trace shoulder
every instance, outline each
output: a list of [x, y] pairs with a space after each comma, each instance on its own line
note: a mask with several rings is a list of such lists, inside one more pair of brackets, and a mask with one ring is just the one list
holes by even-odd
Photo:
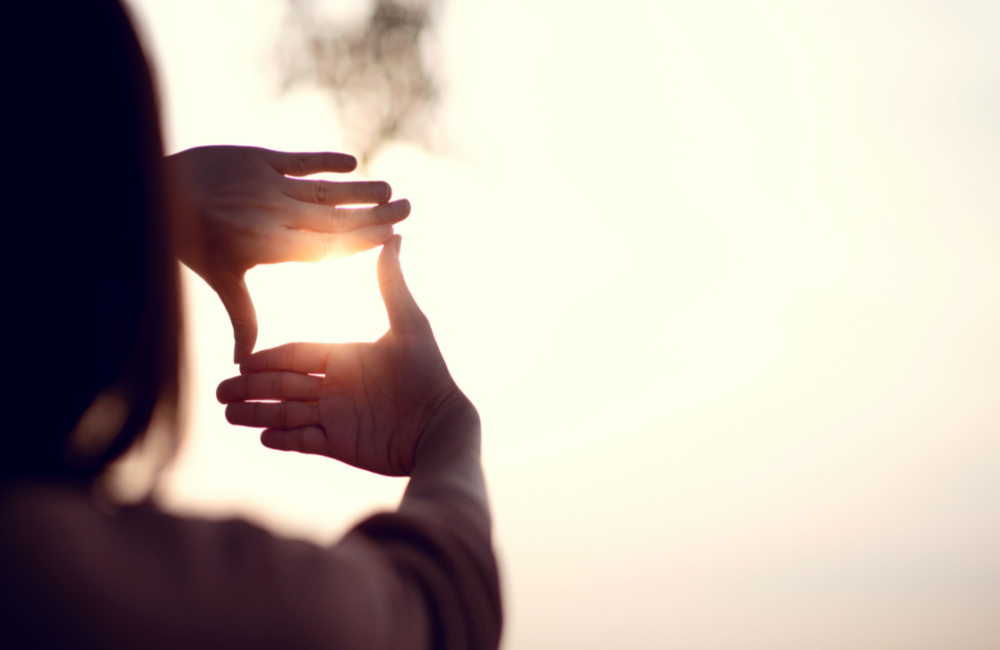
[[170, 516], [150, 504], [112, 509], [100, 507], [85, 491], [55, 485], [41, 484], [0, 490], [0, 647], [22, 647], [16, 639], [31, 638], [31, 647], [172, 648], [228, 647], [255, 648], [422, 648], [428, 646], [432, 613], [441, 605], [430, 586], [446, 587], [432, 568], [456, 550], [426, 534], [407, 517], [388, 514], [371, 519], [331, 548], [276, 537], [242, 520], [213, 521]]
[[48, 645], [115, 647], [296, 647], [355, 646], [372, 605], [384, 601], [378, 560], [369, 549], [348, 540], [329, 550], [305, 542], [282, 539], [242, 520], [214, 521], [173, 517], [150, 504], [103, 510], [85, 491], [61, 486], [40, 484], [0, 490], [0, 605], [5, 633], [52, 641]]

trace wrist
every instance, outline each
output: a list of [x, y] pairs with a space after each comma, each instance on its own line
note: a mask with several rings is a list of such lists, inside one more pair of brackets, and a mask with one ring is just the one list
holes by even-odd
[[414, 465], [410, 474], [410, 481], [401, 504], [401, 511], [421, 513], [435, 512], [434, 518], [440, 517], [441, 508], [457, 514], [466, 525], [472, 526], [488, 538], [490, 534], [491, 524], [481, 463], [481, 426], [478, 412], [469, 400], [456, 387], [454, 399], [449, 401], [447, 408], [439, 409], [431, 420], [416, 451]]
[[481, 445], [481, 421], [477, 410], [468, 398], [456, 388], [454, 395], [436, 411], [429, 421], [414, 456], [414, 468], [424, 465], [434, 464], [442, 459], [473, 454], [478, 459]]

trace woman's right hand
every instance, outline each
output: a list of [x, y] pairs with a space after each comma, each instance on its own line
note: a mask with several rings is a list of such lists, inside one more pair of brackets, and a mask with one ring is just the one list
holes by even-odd
[[[399, 264], [400, 236], [394, 236], [383, 248], [378, 264], [378, 278], [391, 329], [375, 343], [331, 344], [292, 343], [251, 355], [240, 364], [241, 375], [221, 382], [217, 391], [219, 401], [227, 404], [226, 417], [232, 424], [266, 428], [260, 437], [263, 445], [275, 449], [325, 455], [376, 473], [395, 476], [410, 475], [421, 448], [471, 444], [478, 456], [478, 413], [450, 376], [427, 321], [407, 288]], [[469, 436], [467, 441], [441, 441], [440, 436]], [[262, 403], [254, 400], [277, 400], [277, 403]]]
[[[252, 147], [210, 146], [190, 149], [165, 158], [165, 165], [181, 191], [177, 197], [179, 220], [178, 254], [182, 262], [201, 276], [219, 295], [230, 316], [235, 334], [234, 362], [239, 363], [252, 352], [256, 342], [258, 325], [255, 310], [243, 275], [257, 265], [296, 261], [314, 261], [330, 256], [348, 255], [384, 244], [394, 234], [392, 225], [408, 217], [411, 208], [407, 200], [390, 202], [391, 187], [385, 182], [331, 182], [301, 178], [321, 172], [346, 173], [357, 167], [354, 156], [332, 153], [288, 153]], [[344, 207], [359, 204], [379, 204], [365, 208]]]

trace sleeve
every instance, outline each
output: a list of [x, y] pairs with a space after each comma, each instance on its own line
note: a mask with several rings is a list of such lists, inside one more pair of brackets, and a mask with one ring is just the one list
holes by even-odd
[[499, 643], [501, 612], [496, 565], [489, 540], [458, 521], [395, 513], [379, 514], [361, 523], [332, 548], [279, 538], [244, 521], [217, 522], [168, 516], [150, 506], [127, 508], [110, 515], [77, 500], [45, 497], [8, 501], [0, 514], [3, 523], [0, 598], [6, 610], [0, 614], [0, 628], [28, 642], [5, 647], [39, 647], [38, 641], [65, 647], [142, 648], [357, 648], [395, 650], [432, 648], [494, 649]]
[[417, 584], [426, 603], [431, 624], [431, 648], [445, 650], [492, 650], [498, 647], [502, 623], [502, 611], [497, 567], [488, 537], [484, 539], [473, 527], [458, 525], [449, 519], [450, 512], [441, 512], [436, 519], [400, 513], [376, 515], [361, 523], [354, 531], [376, 545], [388, 557], [395, 571]]

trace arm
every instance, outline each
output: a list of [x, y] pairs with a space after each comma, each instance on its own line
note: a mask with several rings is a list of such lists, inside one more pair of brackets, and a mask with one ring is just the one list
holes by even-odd
[[[370, 650], [496, 649], [502, 620], [499, 587], [479, 457], [479, 418], [473, 406], [452, 381], [425, 318], [413, 302], [399, 271], [397, 238], [384, 248], [379, 264], [380, 285], [390, 314], [391, 329], [378, 343], [335, 346], [292, 345], [251, 355], [243, 364], [244, 375], [222, 382], [218, 393], [232, 422], [269, 427], [261, 437], [268, 447], [327, 455], [375, 472], [412, 477], [398, 512], [376, 515], [362, 522], [332, 549], [277, 538], [244, 522], [211, 522], [169, 517], [148, 506], [120, 509], [115, 515], [95, 506], [85, 490], [48, 481], [0, 493], [0, 639], [27, 639], [30, 646], [126, 648], [354, 648]], [[279, 399], [279, 404], [254, 403], [259, 399]]]
[[[357, 164], [353, 156], [331, 153], [286, 153], [251, 147], [214, 146], [193, 148], [165, 158], [165, 167], [175, 192], [178, 255], [182, 262], [201, 276], [219, 294], [231, 318], [235, 337], [234, 361], [238, 363], [253, 351], [257, 335], [256, 313], [244, 280], [245, 272], [259, 264], [318, 260], [330, 256], [348, 255], [384, 244], [393, 234], [392, 225], [409, 216], [409, 203], [404, 200], [389, 203], [392, 188], [385, 182], [334, 182], [291, 179], [322, 172], [344, 173], [352, 171]], [[376, 204], [372, 207], [349, 209], [343, 205]]]
[[[433, 645], [430, 618], [421, 587], [397, 561], [399, 544], [384, 534], [355, 530], [332, 549], [275, 537], [243, 521], [217, 522], [166, 516], [148, 504], [108, 511], [108, 505], [97, 509], [87, 493], [72, 486], [40, 481], [0, 492], [0, 647], [170, 648], [316, 649], [421, 650]], [[395, 522], [396, 531], [404, 529], [406, 522]], [[394, 524], [381, 521], [383, 533]]]
[[428, 430], [416, 454], [414, 466], [399, 511], [419, 513], [429, 508], [448, 508], [465, 517], [470, 525], [474, 525], [480, 534], [488, 538], [490, 534], [490, 517], [483, 474], [480, 459], [480, 420], [473, 406], [468, 402], [469, 409], [457, 409], [441, 414]]
[[412, 600], [405, 610], [422, 612], [434, 647], [493, 648], [499, 640], [501, 617], [497, 571], [490, 540], [490, 518], [480, 461], [480, 425], [477, 411], [451, 378], [427, 321], [405, 286], [398, 259], [400, 239], [396, 236], [385, 245], [378, 262], [379, 282], [391, 329], [376, 343], [333, 345], [293, 343], [251, 355], [241, 365], [241, 375], [221, 383], [217, 394], [231, 423], [264, 428], [260, 441], [269, 448], [328, 456], [360, 468], [387, 475], [411, 477], [397, 514], [378, 515], [360, 524], [347, 540], [378, 549], [376, 554], [392, 567], [393, 579], [418, 585], [407, 592]]

